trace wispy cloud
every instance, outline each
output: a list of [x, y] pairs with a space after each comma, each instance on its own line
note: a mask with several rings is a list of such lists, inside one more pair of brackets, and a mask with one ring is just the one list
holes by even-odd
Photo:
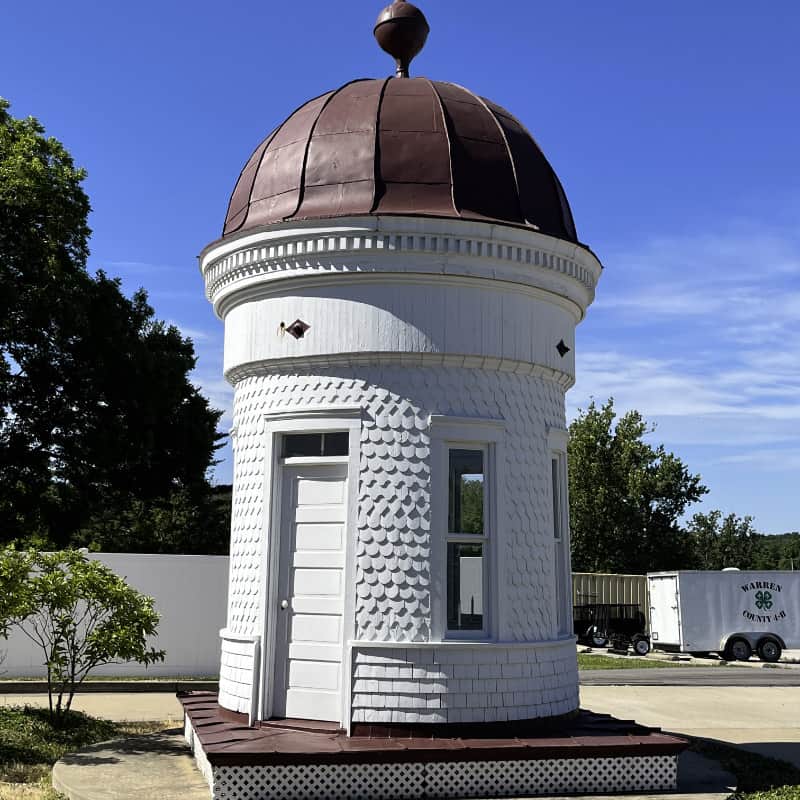
[[[636, 408], [659, 427], [655, 438], [673, 447], [703, 447], [704, 462], [749, 470], [790, 473], [800, 472], [800, 236], [793, 230], [768, 231], [741, 225], [718, 235], [653, 240], [636, 249], [610, 255], [596, 302], [580, 331], [577, 358], [578, 382], [568, 397], [571, 416], [593, 397], [600, 402], [613, 395], [618, 412]], [[753, 492], [757, 494], [758, 477], [753, 476]]]
[[192, 327], [172, 319], [166, 321], [166, 324], [178, 328], [184, 337], [188, 337], [196, 344], [202, 342], [209, 342], [216, 338], [215, 334], [208, 331], [202, 330], [196, 327]]

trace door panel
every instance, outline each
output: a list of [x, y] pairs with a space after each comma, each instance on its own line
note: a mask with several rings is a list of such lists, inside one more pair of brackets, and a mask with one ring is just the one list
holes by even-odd
[[665, 644], [677, 645], [681, 644], [678, 604], [678, 577], [673, 575], [665, 576], [649, 576], [650, 603], [651, 609], [650, 622], [651, 634], [655, 642]]
[[284, 467], [281, 518], [281, 555], [279, 579], [279, 603], [285, 602], [286, 608], [280, 612], [275, 651], [275, 682], [273, 696], [273, 712], [274, 716], [340, 722], [343, 684], [341, 659], [343, 638], [345, 532], [347, 485], [347, 465]]
[[338, 477], [319, 476], [321, 477], [302, 477], [297, 482], [297, 504], [300, 509], [304, 506], [335, 505], [343, 505], [345, 500], [345, 483]]
[[319, 524], [298, 522], [296, 532], [296, 545], [298, 550], [329, 551], [343, 551], [343, 526], [339, 524]]

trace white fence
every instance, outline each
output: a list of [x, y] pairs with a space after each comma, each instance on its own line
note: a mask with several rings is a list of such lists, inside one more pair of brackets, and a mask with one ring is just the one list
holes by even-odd
[[[93, 674], [100, 676], [174, 677], [215, 676], [219, 673], [220, 651], [219, 629], [224, 628], [227, 604], [228, 557], [218, 556], [111, 554], [91, 554], [142, 593], [153, 597], [161, 618], [158, 636], [151, 641], [152, 646], [166, 651], [165, 661], [147, 668], [137, 664], [112, 665], [97, 669]], [[42, 652], [20, 632], [13, 632], [7, 641], [0, 640], [0, 655], [5, 650], [6, 658], [0, 669], [3, 679], [44, 676], [45, 672]]]
[[[229, 558], [222, 556], [108, 554], [91, 554], [140, 591], [153, 597], [161, 618], [158, 635], [152, 642], [153, 647], [166, 650], [165, 662], [146, 668], [137, 664], [112, 665], [98, 669], [94, 674], [100, 676], [175, 677], [218, 676], [220, 653], [219, 631], [226, 623], [228, 568]], [[648, 618], [647, 584], [645, 576], [573, 573], [573, 601], [575, 605], [594, 603], [637, 603]], [[45, 675], [42, 653], [22, 634], [14, 632], [7, 641], [0, 640], [0, 656], [5, 650], [6, 658], [0, 669], [3, 678], [38, 677]]]

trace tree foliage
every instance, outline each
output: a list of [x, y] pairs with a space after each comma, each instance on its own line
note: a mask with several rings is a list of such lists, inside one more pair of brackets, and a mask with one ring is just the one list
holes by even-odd
[[654, 446], [644, 440], [653, 430], [636, 410], [630, 411], [617, 419], [612, 398], [600, 408], [593, 402], [571, 423], [568, 451], [571, 531], [573, 568], [577, 571], [635, 573], [683, 567], [691, 558], [691, 541], [679, 524], [687, 508], [708, 491], [698, 475], [692, 475], [680, 458], [666, 451], [663, 445]]
[[765, 569], [796, 570], [800, 569], [800, 532], [788, 532], [780, 535], [770, 535], [756, 534], [753, 562], [750, 566], [754, 569]]
[[0, 607], [0, 632], [5, 637], [10, 627], [17, 628], [40, 648], [46, 666], [51, 719], [58, 725], [70, 709], [75, 692], [91, 671], [103, 665], [133, 661], [147, 665], [163, 660], [165, 654], [148, 645], [148, 638], [156, 635], [159, 618], [152, 599], [139, 593], [100, 562], [87, 559], [79, 550], [50, 553], [8, 550], [0, 551], [0, 598], [15, 598]]
[[188, 380], [196, 361], [193, 346], [177, 329], [157, 320], [143, 289], [128, 298], [120, 291], [120, 282], [99, 271], [95, 276], [87, 273], [89, 201], [81, 186], [85, 175], [58, 141], [47, 137], [36, 119], [14, 120], [0, 98], [0, 409], [0, 541], [38, 541], [56, 548], [77, 542], [76, 533], [105, 514], [138, 514], [143, 503], [152, 515], [178, 498], [199, 508], [209, 500], [207, 472], [220, 441], [216, 429], [220, 415]]
[[754, 566], [756, 553], [759, 545], [759, 536], [752, 526], [752, 517], [741, 518], [734, 514], [729, 514], [724, 517], [721, 511], [715, 510], [708, 513], [696, 513], [687, 528], [692, 541], [694, 553], [692, 568], [704, 570], [721, 570], [727, 567], [746, 569]]

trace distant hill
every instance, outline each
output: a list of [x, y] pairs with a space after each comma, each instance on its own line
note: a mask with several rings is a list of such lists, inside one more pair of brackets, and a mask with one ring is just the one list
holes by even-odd
[[763, 569], [800, 570], [800, 532], [794, 531], [781, 534], [757, 534], [754, 553], [752, 568], [757, 569]]

